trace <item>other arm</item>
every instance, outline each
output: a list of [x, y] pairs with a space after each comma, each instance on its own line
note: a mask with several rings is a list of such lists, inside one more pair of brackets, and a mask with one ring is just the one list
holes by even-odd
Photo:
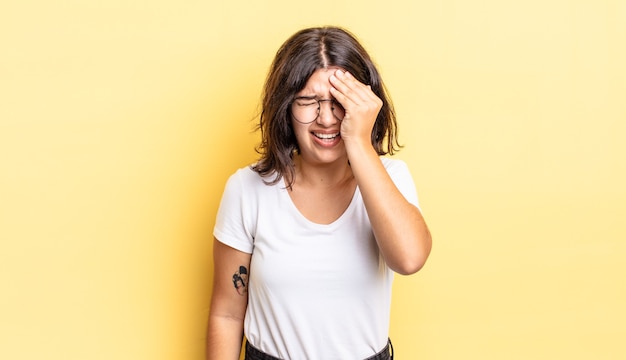
[[208, 323], [206, 356], [206, 360], [238, 360], [240, 355], [243, 336], [243, 325], [248, 299], [247, 291], [249, 270], [251, 255], [232, 248], [214, 239], [213, 249], [214, 271], [213, 289]]

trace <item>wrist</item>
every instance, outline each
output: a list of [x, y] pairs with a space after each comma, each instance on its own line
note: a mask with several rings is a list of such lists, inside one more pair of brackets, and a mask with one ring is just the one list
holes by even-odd
[[344, 139], [344, 143], [346, 148], [347, 155], [350, 160], [353, 161], [358, 157], [363, 157], [369, 155], [375, 155], [373, 156], [378, 157], [377, 153], [369, 139], [355, 138], [353, 139]]

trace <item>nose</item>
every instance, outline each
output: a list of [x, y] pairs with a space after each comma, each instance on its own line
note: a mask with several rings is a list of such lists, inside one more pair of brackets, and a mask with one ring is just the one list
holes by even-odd
[[328, 126], [333, 125], [339, 121], [333, 113], [333, 99], [323, 99], [319, 101], [319, 112], [316, 122], [320, 125]]

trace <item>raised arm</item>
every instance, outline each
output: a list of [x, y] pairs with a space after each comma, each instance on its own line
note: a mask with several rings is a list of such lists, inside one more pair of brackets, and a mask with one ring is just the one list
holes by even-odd
[[214, 239], [213, 251], [214, 265], [214, 272], [213, 289], [208, 323], [206, 357], [207, 360], [238, 360], [240, 355], [243, 336], [243, 325], [248, 299], [248, 278], [251, 255], [232, 248]]
[[349, 73], [338, 70], [330, 79], [332, 86], [331, 93], [345, 108], [345, 116], [342, 122], [341, 136], [345, 144], [352, 170], [362, 195], [377, 242], [382, 255], [389, 267], [400, 274], [411, 274], [417, 272], [424, 264], [430, 253], [431, 247], [431, 235], [419, 209], [407, 201], [395, 185], [381, 162], [379, 157], [371, 143], [371, 132], [383, 102], [374, 94], [369, 86], [361, 83]]
[[414, 273], [421, 269], [429, 256], [431, 248], [431, 236], [420, 210], [414, 205], [408, 202], [396, 187], [373, 149], [363, 148], [358, 161], [353, 161], [351, 156], [352, 169], [363, 197], [366, 209], [380, 250], [386, 262], [391, 269], [398, 273], [406, 275]]

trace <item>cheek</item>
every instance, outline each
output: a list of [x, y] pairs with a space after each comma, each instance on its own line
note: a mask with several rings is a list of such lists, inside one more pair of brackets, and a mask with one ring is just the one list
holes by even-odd
[[300, 124], [293, 124], [292, 122], [292, 130], [294, 135], [297, 140], [301, 139], [307, 131], [307, 130], [302, 128], [301, 126], [297, 126]]
[[296, 142], [299, 143], [300, 143], [302, 138], [302, 134], [298, 131], [295, 131], [294, 133]]

